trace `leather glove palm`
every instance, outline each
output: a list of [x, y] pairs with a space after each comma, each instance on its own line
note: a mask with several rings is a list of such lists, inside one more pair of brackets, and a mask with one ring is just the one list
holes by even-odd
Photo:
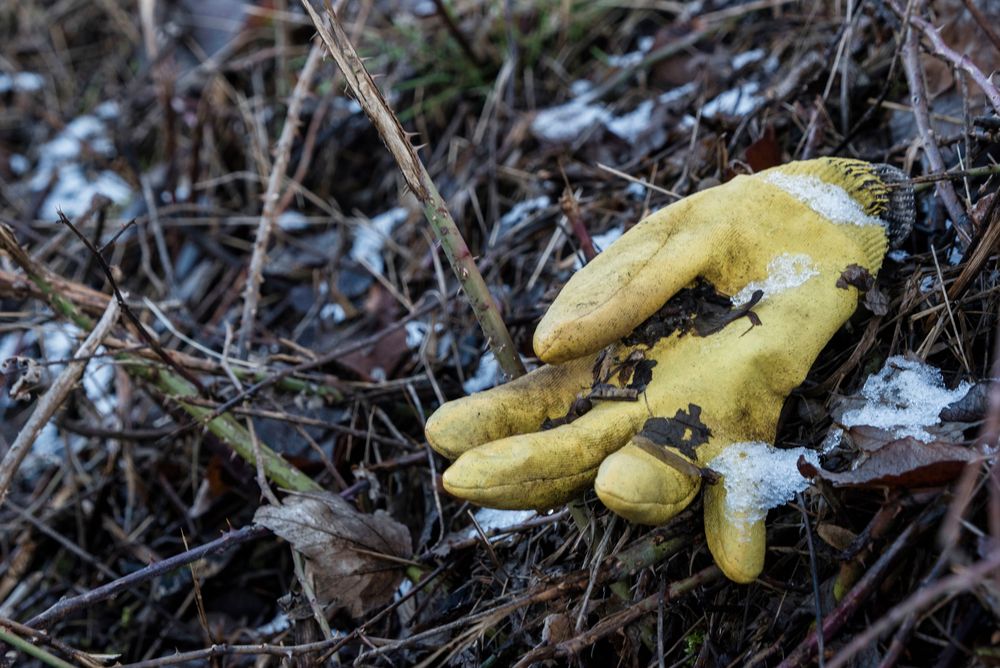
[[[857, 307], [858, 290], [836, 286], [845, 269], [854, 264], [876, 274], [891, 237], [905, 236], [912, 221], [912, 191], [893, 185], [904, 177], [897, 169], [844, 159], [823, 159], [790, 164], [732, 181], [681, 200], [644, 219], [570, 279], [541, 321], [534, 335], [534, 350], [547, 365], [505, 385], [444, 404], [426, 423], [426, 436], [436, 451], [456, 460], [443, 474], [444, 487], [452, 494], [485, 506], [514, 509], [561, 505], [593, 484], [604, 505], [633, 522], [661, 524], [688, 505], [699, 491], [702, 479], [681, 459], [705, 467], [723, 452], [755, 442], [774, 441], [780, 409], [789, 392], [802, 382], [819, 352]], [[756, 483], [729, 476], [705, 488], [704, 511], [707, 542], [716, 561], [728, 578], [745, 583], [760, 574], [764, 557], [764, 515], [726, 501], [755, 491], [736, 487]], [[676, 294], [702, 277], [739, 306], [752, 305], [754, 317], [736, 319], [710, 334], [676, 331], [661, 338], [631, 345], [621, 342]], [[596, 368], [634, 367], [638, 358], [652, 374], [634, 401], [593, 401], [593, 408], [568, 423], [565, 417], [581, 397], [593, 394]], [[668, 456], [657, 456], [638, 434], [649, 418], [687, 415], [707, 439], [690, 438], [695, 447], [667, 448]], [[626, 372], [619, 379], [599, 378], [621, 387], [630, 380]], [[546, 420], [564, 424], [540, 431]]]

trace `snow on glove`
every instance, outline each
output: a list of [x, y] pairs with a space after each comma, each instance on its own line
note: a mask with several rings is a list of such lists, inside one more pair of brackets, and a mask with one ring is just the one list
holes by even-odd
[[701, 489], [700, 467], [718, 468], [723, 478], [705, 488], [704, 508], [707, 543], [718, 565], [731, 580], [748, 583], [762, 571], [765, 548], [764, 518], [768, 507], [766, 484], [741, 472], [741, 461], [757, 470], [782, 463], [799, 477], [782, 452], [772, 447], [781, 408], [788, 394], [803, 381], [819, 352], [855, 310], [859, 291], [841, 277], [876, 275], [889, 244], [907, 236], [913, 220], [913, 194], [896, 168], [847, 159], [829, 158], [792, 163], [731, 181], [680, 200], [641, 221], [569, 280], [537, 327], [533, 341], [536, 354], [548, 364], [505, 385], [444, 404], [426, 423], [426, 436], [434, 449], [455, 461], [443, 474], [443, 484], [451, 494], [485, 506], [510, 509], [549, 508], [566, 502], [593, 484], [605, 506], [635, 523], [662, 524], [687, 506]]

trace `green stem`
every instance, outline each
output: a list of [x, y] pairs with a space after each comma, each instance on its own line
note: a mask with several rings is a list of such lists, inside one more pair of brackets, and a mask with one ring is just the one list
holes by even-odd
[[35, 658], [45, 664], [58, 668], [74, 668], [71, 664], [53, 655], [47, 651], [18, 636], [0, 628], [0, 643], [6, 643], [15, 649]]

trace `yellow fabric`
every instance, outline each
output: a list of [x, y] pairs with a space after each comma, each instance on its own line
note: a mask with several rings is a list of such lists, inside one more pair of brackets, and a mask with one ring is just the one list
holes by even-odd
[[[443, 476], [447, 491], [481, 505], [499, 508], [547, 508], [564, 503], [592, 484], [606, 506], [634, 523], [661, 524], [688, 505], [699, 491], [700, 481], [663, 462], [630, 441], [649, 417], [669, 417], [695, 403], [713, 436], [695, 450], [699, 464], [705, 465], [732, 442], [774, 441], [779, 411], [789, 392], [802, 382], [819, 351], [856, 308], [857, 290], [837, 288], [835, 282], [849, 265], [860, 264], [874, 275], [880, 267], [887, 243], [882, 225], [834, 222], [817, 212], [815, 203], [774, 183], [803, 178], [843, 188], [870, 217], [882, 214], [888, 201], [887, 190], [868, 163], [841, 159], [823, 159], [791, 164], [752, 176], [740, 176], [721, 186], [690, 196], [644, 219], [570, 279], [536, 329], [534, 351], [549, 364], [506, 385], [445, 404], [427, 422], [426, 435], [433, 448], [455, 461]], [[543, 419], [563, 417], [576, 396], [590, 390], [596, 353], [607, 347], [620, 359], [631, 351], [619, 341], [699, 275], [712, 282], [718, 291], [731, 296], [774, 275], [775, 262], [794, 260], [809, 271], [799, 272], [800, 285], [766, 291], [764, 299], [753, 308], [762, 323], [753, 328], [745, 317], [708, 336], [670, 334], [642, 352], [656, 362], [651, 381], [637, 402], [595, 401], [593, 409], [570, 423], [539, 432]], [[723, 483], [705, 490], [705, 526], [708, 545], [721, 569], [734, 581], [751, 582], [764, 566], [764, 521], [748, 521], [727, 510]]]

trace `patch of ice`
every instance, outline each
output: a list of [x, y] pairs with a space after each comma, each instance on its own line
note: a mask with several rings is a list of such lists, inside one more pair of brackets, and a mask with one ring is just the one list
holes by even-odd
[[16, 72], [11, 74], [0, 73], [0, 94], [5, 94], [11, 92], [36, 92], [44, 86], [44, 78], [39, 74], [31, 72]]
[[298, 231], [309, 227], [309, 222], [306, 216], [300, 212], [292, 210], [286, 210], [279, 215], [276, 222], [281, 229], [285, 231]]
[[894, 249], [896, 250], [891, 250], [887, 253], [887, 257], [893, 261], [899, 263], [903, 262], [911, 256], [908, 251], [901, 249]]
[[531, 125], [532, 132], [539, 139], [553, 143], [570, 143], [576, 140], [594, 126], [609, 119], [611, 115], [602, 105], [593, 103], [583, 98], [576, 98], [564, 104], [538, 111]]
[[778, 171], [770, 171], [762, 175], [764, 181], [779, 188], [794, 197], [820, 215], [838, 224], [851, 224], [860, 226], [875, 225], [885, 225], [881, 220], [865, 213], [860, 204], [841, 187], [828, 183], [816, 177], [794, 174], [788, 174]]
[[45, 190], [55, 177], [55, 182], [39, 210], [39, 216], [48, 219], [55, 219], [61, 209], [70, 218], [82, 215], [90, 208], [92, 198], [98, 194], [104, 195], [117, 204], [124, 205], [132, 198], [132, 188], [118, 174], [110, 170], [90, 171], [77, 161], [86, 147], [90, 152], [106, 158], [114, 157], [115, 149], [103, 121], [95, 115], [82, 115], [68, 123], [58, 135], [40, 147], [38, 155], [38, 164], [30, 182], [30, 187], [36, 191]]
[[605, 125], [609, 131], [630, 144], [634, 145], [649, 128], [652, 122], [652, 115], [654, 104], [652, 100], [645, 100], [632, 111], [622, 115], [609, 118], [605, 120]]
[[502, 379], [502, 372], [496, 359], [492, 351], [487, 351], [483, 355], [473, 376], [465, 380], [463, 384], [463, 388], [467, 394], [471, 394], [485, 390], [498, 384]]
[[99, 104], [94, 108], [93, 113], [104, 121], [109, 121], [118, 118], [120, 114], [120, 107], [117, 101], [109, 100]]
[[764, 293], [762, 299], [766, 299], [783, 291], [797, 287], [819, 274], [811, 257], [803, 254], [790, 254], [786, 253], [772, 259], [768, 265], [766, 278], [761, 281], [752, 281], [731, 297], [732, 305], [737, 306], [742, 306], [750, 302], [755, 292], [760, 289]]
[[867, 379], [860, 393], [867, 401], [865, 406], [845, 412], [840, 421], [844, 427], [869, 426], [889, 431], [897, 438], [911, 437], [924, 442], [934, 440], [925, 428], [939, 424], [939, 414], [943, 408], [965, 396], [972, 385], [964, 381], [952, 390], [946, 389], [940, 370], [927, 364], [900, 356], [893, 356], [888, 359], [881, 370]]
[[[481, 508], [473, 515], [485, 534], [492, 530], [505, 529], [522, 523], [536, 516], [536, 510], [503, 510], [488, 508]], [[466, 537], [476, 537], [478, 533], [475, 526], [470, 526], [464, 532]]]
[[402, 207], [395, 207], [372, 218], [368, 224], [359, 226], [355, 231], [354, 240], [349, 254], [352, 259], [379, 274], [384, 271], [385, 265], [382, 253], [386, 240], [390, 237], [395, 228], [408, 218], [408, 210]]
[[741, 116], [749, 114], [755, 110], [762, 101], [758, 94], [760, 87], [757, 82], [746, 82], [738, 87], [724, 92], [704, 104], [702, 111], [702, 117], [711, 119], [721, 115], [732, 116]]
[[746, 66], [762, 60], [766, 57], [767, 54], [764, 48], [753, 49], [753, 50], [740, 53], [732, 57], [731, 63], [733, 70], [739, 70]]
[[509, 229], [519, 224], [531, 215], [551, 205], [551, 200], [548, 196], [542, 195], [537, 197], [519, 202], [500, 218], [499, 224], [501, 230]]
[[722, 474], [726, 493], [726, 507], [728, 515], [748, 524], [765, 518], [769, 509], [782, 505], [809, 486], [809, 481], [798, 472], [797, 462], [800, 456], [819, 468], [818, 453], [805, 448], [780, 449], [763, 442], [733, 443], [708, 463], [708, 467]]
[[919, 285], [919, 290], [922, 294], [926, 294], [930, 293], [935, 290], [936, 280], [934, 276], [927, 275], [922, 278]]

